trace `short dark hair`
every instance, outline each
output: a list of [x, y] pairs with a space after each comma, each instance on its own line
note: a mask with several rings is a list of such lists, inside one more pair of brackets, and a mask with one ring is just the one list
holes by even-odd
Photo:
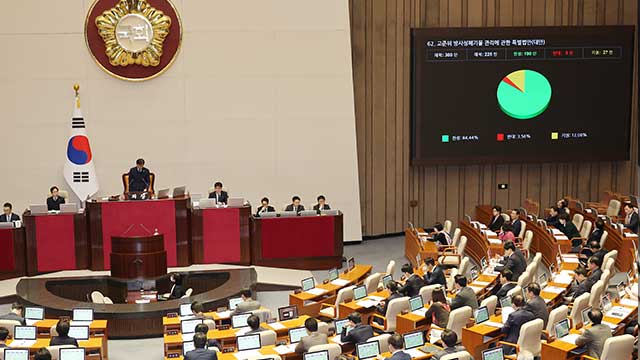
[[588, 316], [589, 318], [595, 326], [596, 325], [601, 324], [603, 316], [602, 311], [599, 309], [593, 309], [593, 308], [589, 311]]
[[200, 302], [196, 301], [194, 301], [191, 305], [191, 309], [192, 313], [196, 314], [197, 313], [201, 313], [204, 311], [203, 306]]
[[22, 304], [15, 302], [14, 302], [11, 307], [11, 310], [19, 310], [23, 315], [24, 313], [24, 306]]
[[174, 279], [176, 285], [182, 285], [182, 275], [179, 273], [172, 273], [172, 275]]
[[560, 211], [560, 208], [556, 206], [552, 206], [551, 209], [552, 210], [557, 213], [561, 212]]
[[525, 302], [523, 296], [519, 294], [517, 294], [512, 296], [512, 304], [518, 307], [520, 307], [524, 306]]
[[252, 291], [249, 289], [243, 289], [240, 291], [240, 295], [245, 297], [246, 298], [251, 298], [252, 296]]
[[501, 275], [509, 281], [513, 281], [513, 272], [511, 270], [507, 269], [503, 269], [501, 273]]
[[521, 213], [519, 209], [512, 209], [511, 211], [517, 212], [515, 213], [518, 215], [522, 214]]
[[263, 197], [261, 200], [261, 202], [265, 202], [265, 200], [268, 204], [269, 203], [269, 199], [267, 197]]
[[633, 209], [633, 205], [629, 202], [625, 202], [623, 206], [623, 208], [626, 207], [630, 209]]
[[404, 347], [404, 343], [403, 338], [400, 334], [396, 333], [394, 333], [389, 337], [388, 342], [389, 345], [393, 346], [394, 349], [401, 349]]
[[7, 338], [9, 334], [9, 330], [8, 329], [4, 327], [0, 327], [0, 341], [5, 341]]
[[600, 245], [599, 241], [595, 240], [594, 240], [589, 243], [589, 248], [594, 249], [600, 249]]
[[398, 284], [394, 281], [389, 281], [386, 286], [387, 289], [392, 293], [396, 293], [398, 290]]
[[442, 231], [444, 228], [443, 224], [439, 222], [436, 222], [434, 225], [434, 229], [436, 229], [438, 231]]
[[59, 192], [59, 188], [56, 186], [52, 186], [50, 189], [50, 193], [53, 193], [54, 190], [58, 190]]
[[494, 210], [499, 211], [497, 212], [502, 212], [502, 210], [501, 206], [497, 205], [495, 205], [491, 208]]
[[256, 330], [259, 328], [260, 324], [260, 320], [258, 316], [251, 314], [247, 319], [247, 323], [252, 330]]
[[435, 288], [432, 292], [432, 302], [438, 302], [442, 304], [446, 304], [447, 302], [445, 292], [443, 287]]
[[503, 223], [502, 230], [505, 232], [509, 231], [513, 232], [513, 226], [511, 222], [510, 221], [506, 221]]
[[588, 272], [586, 269], [582, 267], [579, 267], [575, 269], [574, 272], [576, 275], [581, 275], [585, 277], [587, 276]]
[[602, 259], [600, 257], [596, 256], [591, 256], [588, 260], [589, 263], [592, 263], [598, 266], [599, 267], [601, 267], [602, 263]]
[[70, 325], [68, 321], [66, 320], [59, 320], [57, 324], [56, 325], [56, 332], [57, 330], [59, 336], [68, 336]]
[[206, 334], [200, 332], [196, 332], [193, 337], [194, 344], [195, 348], [204, 348], [207, 342], [207, 338]]
[[293, 196], [292, 198], [292, 202], [296, 201], [296, 200], [300, 201], [301, 200], [299, 196], [295, 195], [297, 196]]
[[318, 331], [318, 321], [314, 318], [308, 318], [307, 320], [306, 318], [304, 325], [307, 330], [311, 332], [315, 332]]
[[558, 218], [564, 220], [568, 221], [570, 218], [569, 214], [565, 213], [567, 212], [563, 212], [559, 214]]
[[432, 257], [428, 257], [424, 259], [424, 263], [427, 265], [435, 265], [435, 261]]
[[145, 164], [145, 160], [142, 158], [138, 158], [136, 161], [136, 165], [143, 165]]
[[347, 318], [349, 320], [356, 324], [362, 323], [361, 322], [362, 320], [360, 314], [356, 312], [352, 312], [354, 313], [349, 314]]
[[449, 329], [445, 329], [442, 333], [441, 335], [441, 339], [447, 347], [452, 347], [456, 345], [458, 338], [458, 337], [455, 331]]
[[605, 225], [605, 223], [603, 219], [602, 218], [598, 218], [595, 222], [595, 225], [597, 229], [603, 229]]
[[463, 287], [467, 286], [467, 278], [463, 275], [458, 274], [458, 275], [455, 276], [455, 283]]
[[531, 283], [527, 286], [527, 290], [532, 293], [536, 296], [540, 295], [541, 289], [539, 284], [534, 282], [532, 283]]
[[514, 242], [509, 240], [510, 241], [506, 241], [503, 246], [504, 250], [511, 250], [515, 252], [516, 248]]
[[326, 199], [324, 195], [320, 195], [317, 197], [317, 201], [323, 200], [327, 200]]
[[51, 354], [50, 353], [47, 349], [48, 348], [43, 347], [43, 348], [38, 349], [34, 357], [34, 360], [51, 360], [52, 358]]
[[562, 207], [567, 207], [568, 205], [568, 200], [565, 198], [563, 198], [558, 201], [560, 202]]
[[222, 183], [218, 181], [219, 182], [215, 182], [214, 184], [214, 188], [218, 187], [222, 188], [223, 186], [223, 184]]
[[8, 202], [4, 203], [3, 207], [9, 207], [7, 208], [12, 209], [12, 204]]
[[413, 274], [413, 268], [411, 264], [407, 263], [406, 263], [402, 266], [401, 270], [404, 274], [405, 273]]
[[204, 333], [206, 336], [207, 332], [208, 334], [209, 328], [206, 324], [202, 323], [196, 325], [194, 333]]

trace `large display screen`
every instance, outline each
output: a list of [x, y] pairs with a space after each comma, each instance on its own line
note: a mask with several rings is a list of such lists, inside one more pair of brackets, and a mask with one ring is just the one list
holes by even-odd
[[593, 26], [589, 27], [466, 28], [411, 29], [412, 51], [412, 165], [421, 165], [449, 163], [582, 161], [587, 160], [629, 160], [634, 30], [633, 26]]

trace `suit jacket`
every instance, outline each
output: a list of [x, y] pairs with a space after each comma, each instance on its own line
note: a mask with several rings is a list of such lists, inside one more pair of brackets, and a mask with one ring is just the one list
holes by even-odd
[[25, 319], [11, 312], [4, 315], [0, 316], [0, 319], [4, 320], [8, 320], [19, 321], [24, 327], [26, 324]]
[[342, 330], [340, 341], [344, 343], [347, 342], [356, 344], [358, 343], [365, 342], [369, 339], [374, 336], [373, 332], [373, 328], [369, 325], [357, 324], [354, 328], [349, 331], [347, 335], [345, 326]]
[[49, 211], [54, 210], [60, 210], [60, 206], [61, 204], [65, 204], [65, 199], [59, 195], [57, 199], [54, 199], [52, 196], [47, 198], [47, 207]]
[[137, 167], [132, 167], [129, 172], [129, 192], [140, 192], [145, 191], [145, 189], [149, 190], [150, 184], [150, 173], [148, 169], [144, 167], [139, 172]]
[[520, 250], [516, 248], [515, 252], [509, 257], [505, 256], [502, 261], [504, 265], [501, 270], [499, 267], [495, 271], [502, 271], [502, 269], [509, 269], [513, 274], [513, 279], [517, 280], [520, 275], [526, 270], [526, 260], [524, 256]]
[[560, 224], [558, 218], [557, 214], [556, 216], [550, 216], [545, 219], [547, 225], [552, 226], [558, 228]]
[[[269, 205], [267, 206], [265, 212], [274, 212], [276, 211], [274, 207]], [[264, 208], [266, 207], [263, 206], [259, 206], [256, 212], [256, 216], [259, 216], [263, 209]]]
[[425, 274], [424, 283], [425, 287], [427, 285], [432, 285], [439, 284], [443, 286], [446, 286], [446, 280], [443, 267], [440, 266], [440, 265], [436, 265], [438, 266], [435, 266], [432, 272]]
[[502, 333], [506, 334], [504, 341], [512, 343], [517, 343], [519, 337], [520, 331], [521, 326], [527, 322], [535, 319], [535, 317], [532, 313], [528, 311], [523, 308], [520, 308], [510, 314], [507, 320], [502, 329]]
[[426, 321], [430, 324], [434, 324], [440, 327], [445, 328], [448, 322], [450, 312], [446, 306], [438, 302], [432, 302], [434, 303], [430, 306], [425, 314]]
[[[20, 219], [20, 218], [17, 214], [11, 213], [9, 217], [8, 216], [4, 214], [0, 215], [0, 222], [6, 222], [19, 221]], [[8, 218], [10, 219], [7, 219]]]
[[320, 209], [320, 205], [318, 204], [317, 204], [313, 206], [313, 210], [319, 211], [320, 210], [330, 210], [330, 206], [328, 204], [324, 204], [322, 208], [323, 209]]
[[625, 222], [624, 227], [630, 229], [631, 232], [638, 233], [639, 231], [639, 221], [640, 223], [638, 212], [637, 214], [634, 210], [631, 214], [628, 223], [626, 217], [625, 218]]
[[184, 360], [217, 360], [217, 353], [214, 351], [201, 348], [197, 349], [187, 352], [184, 358]]
[[512, 222], [513, 230], [513, 234], [517, 237], [518, 237], [521, 231], [522, 227], [522, 223], [520, 219], [516, 219], [516, 220]]
[[216, 199], [217, 203], [221, 203], [226, 204], [228, 200], [228, 193], [225, 191], [221, 191], [220, 195], [219, 193], [218, 195], [215, 191], [211, 193], [210, 192], [208, 197], [211, 199]]
[[596, 241], [600, 242], [602, 236], [604, 232], [604, 229], [600, 229], [596, 228], [591, 234], [588, 239], [589, 241], [590, 242], [595, 240]]
[[472, 289], [468, 287], [464, 287], [459, 291], [451, 302], [451, 310], [456, 310], [454, 309], [460, 308], [464, 306], [470, 306], [474, 310], [478, 308], [479, 306], [475, 293]]
[[392, 354], [392, 356], [388, 359], [395, 360], [410, 360], [412, 359], [411, 356], [403, 351], [396, 351], [396, 352]]
[[50, 346], [67, 345], [72, 345], [76, 347], [78, 347], [78, 343], [76, 339], [68, 336], [55, 336], [51, 338], [50, 342]]
[[319, 345], [328, 344], [328, 338], [326, 334], [321, 333], [317, 332], [314, 332], [309, 335], [302, 338], [298, 343], [295, 348], [295, 353], [304, 353], [308, 351], [312, 346]]
[[180, 285], [176, 284], [172, 286], [171, 292], [169, 298], [170, 299], [179, 299], [183, 296], [185, 295], [185, 290], [182, 285]]
[[457, 345], [453, 347], [448, 347], [433, 353], [431, 359], [438, 360], [439, 360], [443, 357], [450, 354], [462, 351], [467, 351], [466, 348], [460, 345]]
[[[492, 290], [492, 294], [496, 295], [499, 299], [506, 297], [508, 292], [514, 288], [517, 284], [514, 282], [509, 282], [501, 286], [500, 284], [495, 286]], [[500, 306], [500, 303], [498, 302], [497, 306]]]
[[[576, 238], [581, 236], [578, 230], [572, 221], [567, 221], [565, 225], [559, 225], [559, 230], [560, 230], [571, 240], [572, 238]], [[581, 241], [576, 240], [575, 242], [572, 242], [572, 247], [576, 247], [581, 245]]]
[[260, 309], [261, 305], [258, 301], [252, 299], [248, 299], [248, 300], [238, 303], [233, 313], [234, 314], [244, 313], [249, 312]]
[[421, 287], [424, 286], [424, 281], [421, 277], [416, 274], [412, 274], [406, 281], [405, 284], [398, 289], [400, 293], [406, 296], [412, 297], [418, 295]]
[[445, 232], [438, 232], [434, 237], [434, 242], [444, 246], [450, 245], [449, 240], [448, 242], [447, 236], [443, 233]]
[[583, 334], [576, 339], [576, 346], [585, 346], [587, 351], [587, 355], [599, 359], [601, 355], [604, 345], [606, 339], [610, 338], [612, 335], [609, 326], [602, 324], [598, 324], [586, 329]]
[[541, 318], [544, 322], [544, 327], [546, 328], [548, 321], [549, 313], [544, 299], [539, 296], [536, 296], [527, 302], [524, 309], [532, 313], [536, 318]]
[[500, 213], [497, 217], [492, 218], [492, 219], [491, 223], [488, 226], [489, 229], [495, 232], [499, 231], [504, 223], [504, 220]]
[[298, 208], [294, 210], [294, 205], [292, 204], [290, 204], [286, 206], [285, 211], [296, 211], [298, 213], [305, 210], [304, 206], [302, 204], [297, 207]]
[[215, 347], [219, 350], [222, 351], [222, 347], [219, 341], [215, 339], [208, 339], [207, 343], [207, 347], [210, 349], [214, 347]]
[[574, 300], [581, 295], [590, 291], [593, 286], [600, 278], [602, 274], [602, 270], [600, 268], [596, 268], [588, 277], [588, 278], [578, 285], [573, 298]]
[[393, 300], [399, 298], [403, 297], [403, 295], [399, 293], [395, 292], [390, 295], [384, 302], [384, 306], [378, 305], [376, 307], [377, 311], [381, 314], [386, 317], [386, 315], [389, 303]]

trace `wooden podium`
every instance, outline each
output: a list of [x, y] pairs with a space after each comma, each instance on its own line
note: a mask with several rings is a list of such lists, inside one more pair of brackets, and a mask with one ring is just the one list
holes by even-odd
[[153, 235], [151, 236], [129, 237], [112, 237], [112, 250], [110, 254], [111, 268], [111, 276], [116, 278], [127, 279], [133, 279], [154, 278], [166, 275], [167, 271], [167, 254], [164, 248], [164, 235]]

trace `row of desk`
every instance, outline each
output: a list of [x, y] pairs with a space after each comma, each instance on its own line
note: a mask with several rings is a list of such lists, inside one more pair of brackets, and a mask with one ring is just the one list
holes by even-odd
[[111, 236], [147, 236], [157, 231], [164, 236], [168, 267], [187, 266], [194, 264], [223, 263], [309, 269], [332, 268], [340, 265], [343, 251], [343, 215], [282, 218], [256, 218], [252, 216], [250, 206], [235, 208], [192, 209], [189, 197], [182, 198], [138, 201], [88, 202], [84, 214], [61, 214], [23, 215], [24, 227], [16, 229], [0, 229], [0, 248], [9, 250], [0, 254], [0, 279], [26, 275], [31, 276], [47, 272], [79, 269], [110, 270]]

